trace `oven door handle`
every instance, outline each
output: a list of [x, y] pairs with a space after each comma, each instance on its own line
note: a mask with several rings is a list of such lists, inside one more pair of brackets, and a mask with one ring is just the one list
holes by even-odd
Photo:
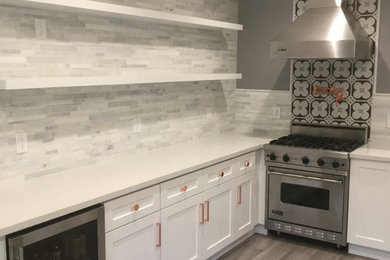
[[307, 176], [291, 174], [284, 173], [272, 172], [268, 172], [268, 174], [276, 175], [280, 176], [284, 176], [297, 178], [311, 180], [321, 181], [331, 183], [343, 184], [343, 180], [337, 180], [322, 178]]

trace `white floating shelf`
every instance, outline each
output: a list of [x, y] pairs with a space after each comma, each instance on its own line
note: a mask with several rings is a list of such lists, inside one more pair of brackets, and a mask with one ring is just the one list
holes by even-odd
[[188, 82], [195, 81], [205, 81], [228, 80], [236, 80], [242, 78], [242, 74], [180, 74], [174, 75], [136, 76], [122, 76], [100, 77], [50, 77], [28, 78], [16, 78], [0, 79], [0, 90], [11, 90], [34, 89], [54, 88], [71, 87], [102, 86], [126, 85], [135, 84], [158, 83]]
[[243, 30], [243, 25], [195, 17], [168, 13], [164, 12], [126, 6], [106, 3], [88, 0], [0, 0], [1, 5], [19, 6], [24, 7], [56, 11], [86, 14], [91, 15], [95, 15], [114, 18], [127, 19], [125, 20], [134, 19], [167, 24], [196, 27], [201, 27], [220, 29], [238, 30]]

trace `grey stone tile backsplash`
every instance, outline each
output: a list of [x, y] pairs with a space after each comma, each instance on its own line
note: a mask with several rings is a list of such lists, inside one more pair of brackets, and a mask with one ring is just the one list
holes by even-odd
[[[213, 81], [164, 84], [154, 84], [33, 90], [0, 92], [0, 180], [27, 179], [122, 156], [195, 139], [207, 134], [232, 131], [234, 127], [234, 115], [233, 106], [236, 81]], [[236, 71], [237, 32], [191, 28], [136, 21], [127, 21], [66, 13], [2, 6], [0, 10], [0, 77], [76, 76], [137, 75], [154, 73], [227, 73]], [[145, 1], [119, 0], [104, 0], [107, 2], [170, 12], [232, 22], [237, 20], [238, 0], [218, 1], [178, 0], [149, 0]], [[47, 26], [47, 40], [35, 40], [34, 18], [46, 19]], [[15, 137], [17, 133], [28, 133], [28, 153], [15, 154]], [[142, 131], [134, 134], [134, 118], [140, 118]], [[207, 110], [213, 114], [211, 120], [206, 118]]]

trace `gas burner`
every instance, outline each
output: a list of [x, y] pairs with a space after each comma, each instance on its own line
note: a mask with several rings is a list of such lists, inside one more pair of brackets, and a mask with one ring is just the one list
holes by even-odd
[[337, 138], [323, 137], [296, 134], [292, 134], [272, 141], [271, 140], [270, 144], [275, 145], [280, 145], [293, 147], [297, 147], [317, 149], [338, 151], [347, 152], [351, 152], [359, 147], [365, 143], [362, 141], [353, 140]]

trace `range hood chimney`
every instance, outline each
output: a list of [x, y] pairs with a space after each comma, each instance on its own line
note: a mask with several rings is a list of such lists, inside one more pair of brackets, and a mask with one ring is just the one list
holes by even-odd
[[371, 58], [374, 50], [374, 44], [366, 32], [353, 15], [347, 8], [344, 0], [308, 0], [308, 9], [282, 32], [276, 38], [271, 41], [271, 58], [358, 58], [360, 59]]

